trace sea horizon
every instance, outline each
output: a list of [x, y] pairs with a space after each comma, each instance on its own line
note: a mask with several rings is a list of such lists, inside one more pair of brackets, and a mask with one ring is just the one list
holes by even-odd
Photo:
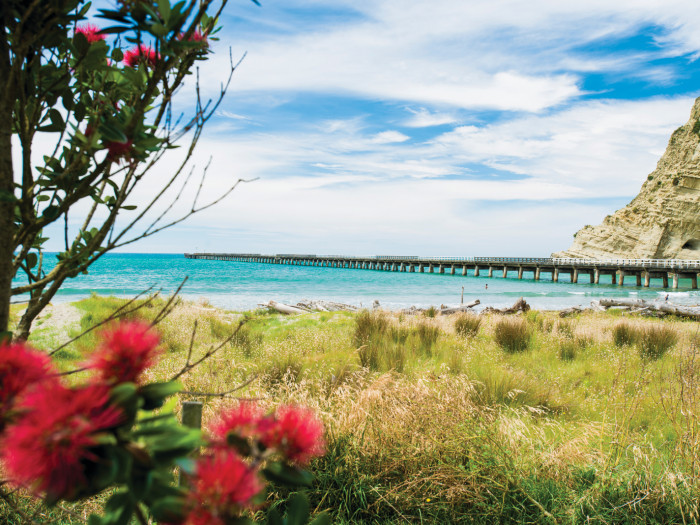
[[[679, 304], [700, 304], [700, 291], [690, 289], [690, 281], [681, 279], [679, 289], [674, 291], [655, 286], [644, 288], [627, 284], [620, 286], [611, 284], [609, 276], [603, 276], [601, 284], [571, 283], [568, 276], [562, 275], [558, 283], [542, 280], [494, 277], [420, 273], [405, 273], [354, 269], [186, 259], [183, 253], [121, 253], [107, 253], [89, 268], [89, 273], [66, 281], [51, 302], [57, 303], [77, 301], [94, 293], [102, 296], [133, 297], [149, 289], [169, 295], [187, 278], [180, 294], [186, 300], [206, 301], [217, 307], [234, 310], [251, 310], [271, 300], [292, 304], [305, 299], [334, 301], [360, 307], [371, 307], [376, 300], [382, 307], [393, 310], [410, 307], [455, 306], [460, 304], [464, 287], [464, 304], [478, 299], [481, 303], [475, 310], [489, 306], [500, 307], [509, 306], [522, 296], [534, 309], [557, 310], [573, 306], [588, 306], [592, 300], [608, 297], [664, 300], [668, 293], [670, 301]], [[47, 253], [44, 258], [48, 270], [51, 266], [53, 253]], [[14, 303], [27, 299], [22, 296], [14, 296]], [[20, 276], [12, 284], [23, 282]]]

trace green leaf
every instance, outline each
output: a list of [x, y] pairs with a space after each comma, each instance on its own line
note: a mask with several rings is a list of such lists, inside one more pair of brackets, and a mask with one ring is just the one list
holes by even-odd
[[38, 202], [42, 202], [50, 200], [50, 197], [47, 195], [37, 195], [35, 200]]
[[161, 37], [165, 36], [166, 35], [168, 31], [165, 26], [160, 23], [154, 23], [151, 27], [151, 32], [154, 36]]
[[124, 205], [120, 208], [123, 210], [133, 210], [137, 209], [137, 206], [135, 205]]
[[122, 383], [111, 389], [111, 398], [112, 402], [122, 408], [126, 417], [125, 423], [132, 424], [137, 414], [140, 400], [137, 394], [137, 387], [132, 383]]
[[139, 393], [144, 400], [144, 404], [143, 408], [146, 410], [152, 410], [156, 408], [160, 408], [163, 404], [166, 398], [173, 395], [181, 390], [181, 385], [177, 382], [172, 382], [154, 383], [146, 385], [140, 388]]
[[305, 525], [309, 518], [310, 512], [310, 505], [307, 496], [302, 493], [298, 492], [289, 497], [288, 501], [287, 518], [287, 525]]
[[81, 56], [85, 54], [89, 48], [89, 44], [86, 37], [83, 33], [75, 33], [73, 40], [74, 45], [77, 55], [81, 55]]
[[183, 497], [173, 496], [165, 496], [154, 502], [150, 507], [151, 512], [154, 518], [158, 521], [171, 522], [169, 521], [175, 522], [182, 518], [185, 513], [185, 500]]
[[38, 259], [38, 258], [37, 254], [32, 252], [32, 253], [27, 254], [26, 259], [26, 265], [28, 269], [30, 269], [37, 265]]
[[124, 56], [123, 52], [120, 48], [116, 48], [112, 51], [111, 58], [116, 62], [120, 62], [123, 60]]
[[52, 206], [48, 206], [43, 212], [41, 216], [49, 220], [55, 220], [59, 215], [59, 207], [55, 205], [50, 205]]
[[14, 332], [8, 331], [0, 331], [0, 343], [9, 343], [12, 341], [13, 333]]
[[310, 473], [292, 466], [281, 463], [273, 463], [261, 471], [267, 480], [287, 487], [296, 488], [301, 486], [306, 487], [311, 487], [313, 479], [313, 477]]
[[38, 258], [37, 254], [32, 252], [32, 253], [27, 254], [26, 259], [25, 258], [27, 268], [30, 269], [37, 265], [38, 259]]
[[284, 522], [279, 512], [276, 508], [270, 508], [267, 514], [267, 525], [284, 525]]
[[60, 130], [65, 129], [65, 123], [63, 118], [60, 112], [57, 109], [53, 108], [49, 111], [48, 115], [52, 125]]
[[99, 126], [98, 130], [100, 133], [104, 141], [109, 142], [113, 142], [124, 143], [128, 140], [124, 132], [112, 123], [104, 123]]

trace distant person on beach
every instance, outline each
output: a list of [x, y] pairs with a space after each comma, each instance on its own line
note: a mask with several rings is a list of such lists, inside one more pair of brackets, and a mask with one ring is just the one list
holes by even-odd
[[488, 284], [485, 284], [485, 289], [488, 290]]
[[668, 302], [669, 296], [669, 294], [666, 294], [665, 297], [664, 301], [665, 300], [667, 302]]

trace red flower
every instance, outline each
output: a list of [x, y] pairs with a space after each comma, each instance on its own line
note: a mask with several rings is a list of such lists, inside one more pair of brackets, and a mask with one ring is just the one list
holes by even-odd
[[125, 142], [117, 142], [111, 141], [103, 142], [108, 152], [107, 159], [114, 161], [121, 159], [123, 157], [127, 157], [132, 148], [133, 144], [133, 140], [130, 139]]
[[16, 483], [32, 489], [37, 493], [44, 492], [52, 498], [73, 500], [89, 483], [86, 475], [91, 466], [100, 460], [93, 448], [98, 444], [97, 437], [106, 430], [115, 427], [123, 417], [119, 408], [108, 405], [109, 393], [107, 388], [96, 386], [68, 389], [56, 381], [43, 383], [25, 396], [20, 408], [28, 411], [14, 425], [8, 426], [2, 445], [2, 455], [8, 475]]
[[105, 35], [100, 33], [101, 29], [97, 26], [92, 24], [87, 24], [76, 27], [75, 34], [83, 34], [86, 38], [89, 44], [92, 44], [96, 42], [105, 40]]
[[305, 408], [292, 406], [280, 406], [276, 413], [276, 422], [274, 426], [262, 439], [263, 443], [269, 448], [276, 448], [289, 460], [302, 464], [308, 463], [311, 458], [322, 455], [325, 450], [325, 442], [323, 438], [323, 426], [311, 410]]
[[17, 398], [29, 387], [41, 381], [51, 377], [55, 374], [50, 358], [45, 354], [34, 350], [23, 343], [15, 344], [0, 344], [0, 430], [1, 430], [13, 407]]
[[219, 523], [229, 518], [239, 516], [243, 509], [252, 505], [252, 499], [263, 490], [263, 485], [258, 476], [257, 470], [245, 463], [234, 451], [227, 449], [216, 449], [213, 454], [200, 458], [197, 464], [192, 487], [191, 500], [194, 506], [185, 523], [194, 525], [202, 523]]
[[[201, 43], [204, 48], [208, 47], [207, 35], [202, 33], [198, 28], [190, 36], [187, 40], [190, 42]], [[185, 33], [181, 33], [178, 37], [179, 40], [183, 40], [185, 36]]]
[[240, 402], [237, 406], [232, 408], [221, 417], [220, 421], [213, 426], [212, 433], [215, 441], [225, 444], [229, 434], [234, 434], [245, 439], [250, 438], [261, 439], [263, 435], [270, 431], [274, 424], [273, 418], [265, 415], [264, 411], [256, 403], [250, 402]]
[[140, 44], [125, 52], [123, 60], [126, 65], [130, 67], [136, 67], [138, 64], [143, 62], [150, 67], [155, 67], [156, 61], [160, 58], [153, 48]]
[[108, 383], [114, 383], [131, 382], [138, 383], [139, 377], [144, 370], [154, 364], [159, 353], [158, 347], [159, 337], [147, 323], [133, 321], [135, 322], [124, 322], [102, 334], [102, 345], [89, 359], [87, 366], [98, 371], [101, 379]]

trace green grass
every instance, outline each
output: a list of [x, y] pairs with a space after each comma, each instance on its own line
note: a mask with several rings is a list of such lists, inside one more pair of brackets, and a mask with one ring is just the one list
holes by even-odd
[[[188, 304], [180, 306], [160, 325], [166, 351], [152, 378], [157, 380], [169, 377], [183, 365], [191, 341], [193, 322], [198, 321], [193, 353], [195, 357], [229, 336], [244, 316], [248, 320], [236, 337], [209, 360], [182, 379], [186, 391], [222, 392], [254, 379], [235, 395], [259, 399], [262, 404], [299, 403], [315, 408], [327, 424], [328, 454], [311, 465], [317, 479], [310, 493], [313, 509], [330, 509], [335, 523], [552, 523], [682, 523], [697, 520], [700, 489], [700, 401], [700, 371], [697, 366], [696, 323], [629, 318], [621, 320], [617, 314], [586, 314], [564, 320], [549, 312], [530, 312], [524, 317], [471, 316], [464, 324], [477, 329], [458, 330], [460, 316], [399, 316], [384, 312], [324, 313], [287, 317], [266, 312], [234, 313]], [[84, 313], [82, 325], [89, 328], [122, 303], [116, 298], [91, 298], [77, 305]], [[76, 366], [97, 340], [90, 338], [70, 346], [60, 360], [63, 367]], [[214, 419], [223, 401], [205, 398], [205, 421]], [[148, 320], [158, 311], [158, 305], [137, 314]], [[653, 359], [641, 349], [650, 348], [664, 359]], [[0, 502], [0, 517], [10, 516], [6, 506]]]
[[526, 320], [522, 318], [510, 317], [503, 317], [497, 321], [494, 330], [494, 340], [505, 352], [512, 353], [522, 352], [527, 349], [530, 343], [531, 335], [530, 328]]

